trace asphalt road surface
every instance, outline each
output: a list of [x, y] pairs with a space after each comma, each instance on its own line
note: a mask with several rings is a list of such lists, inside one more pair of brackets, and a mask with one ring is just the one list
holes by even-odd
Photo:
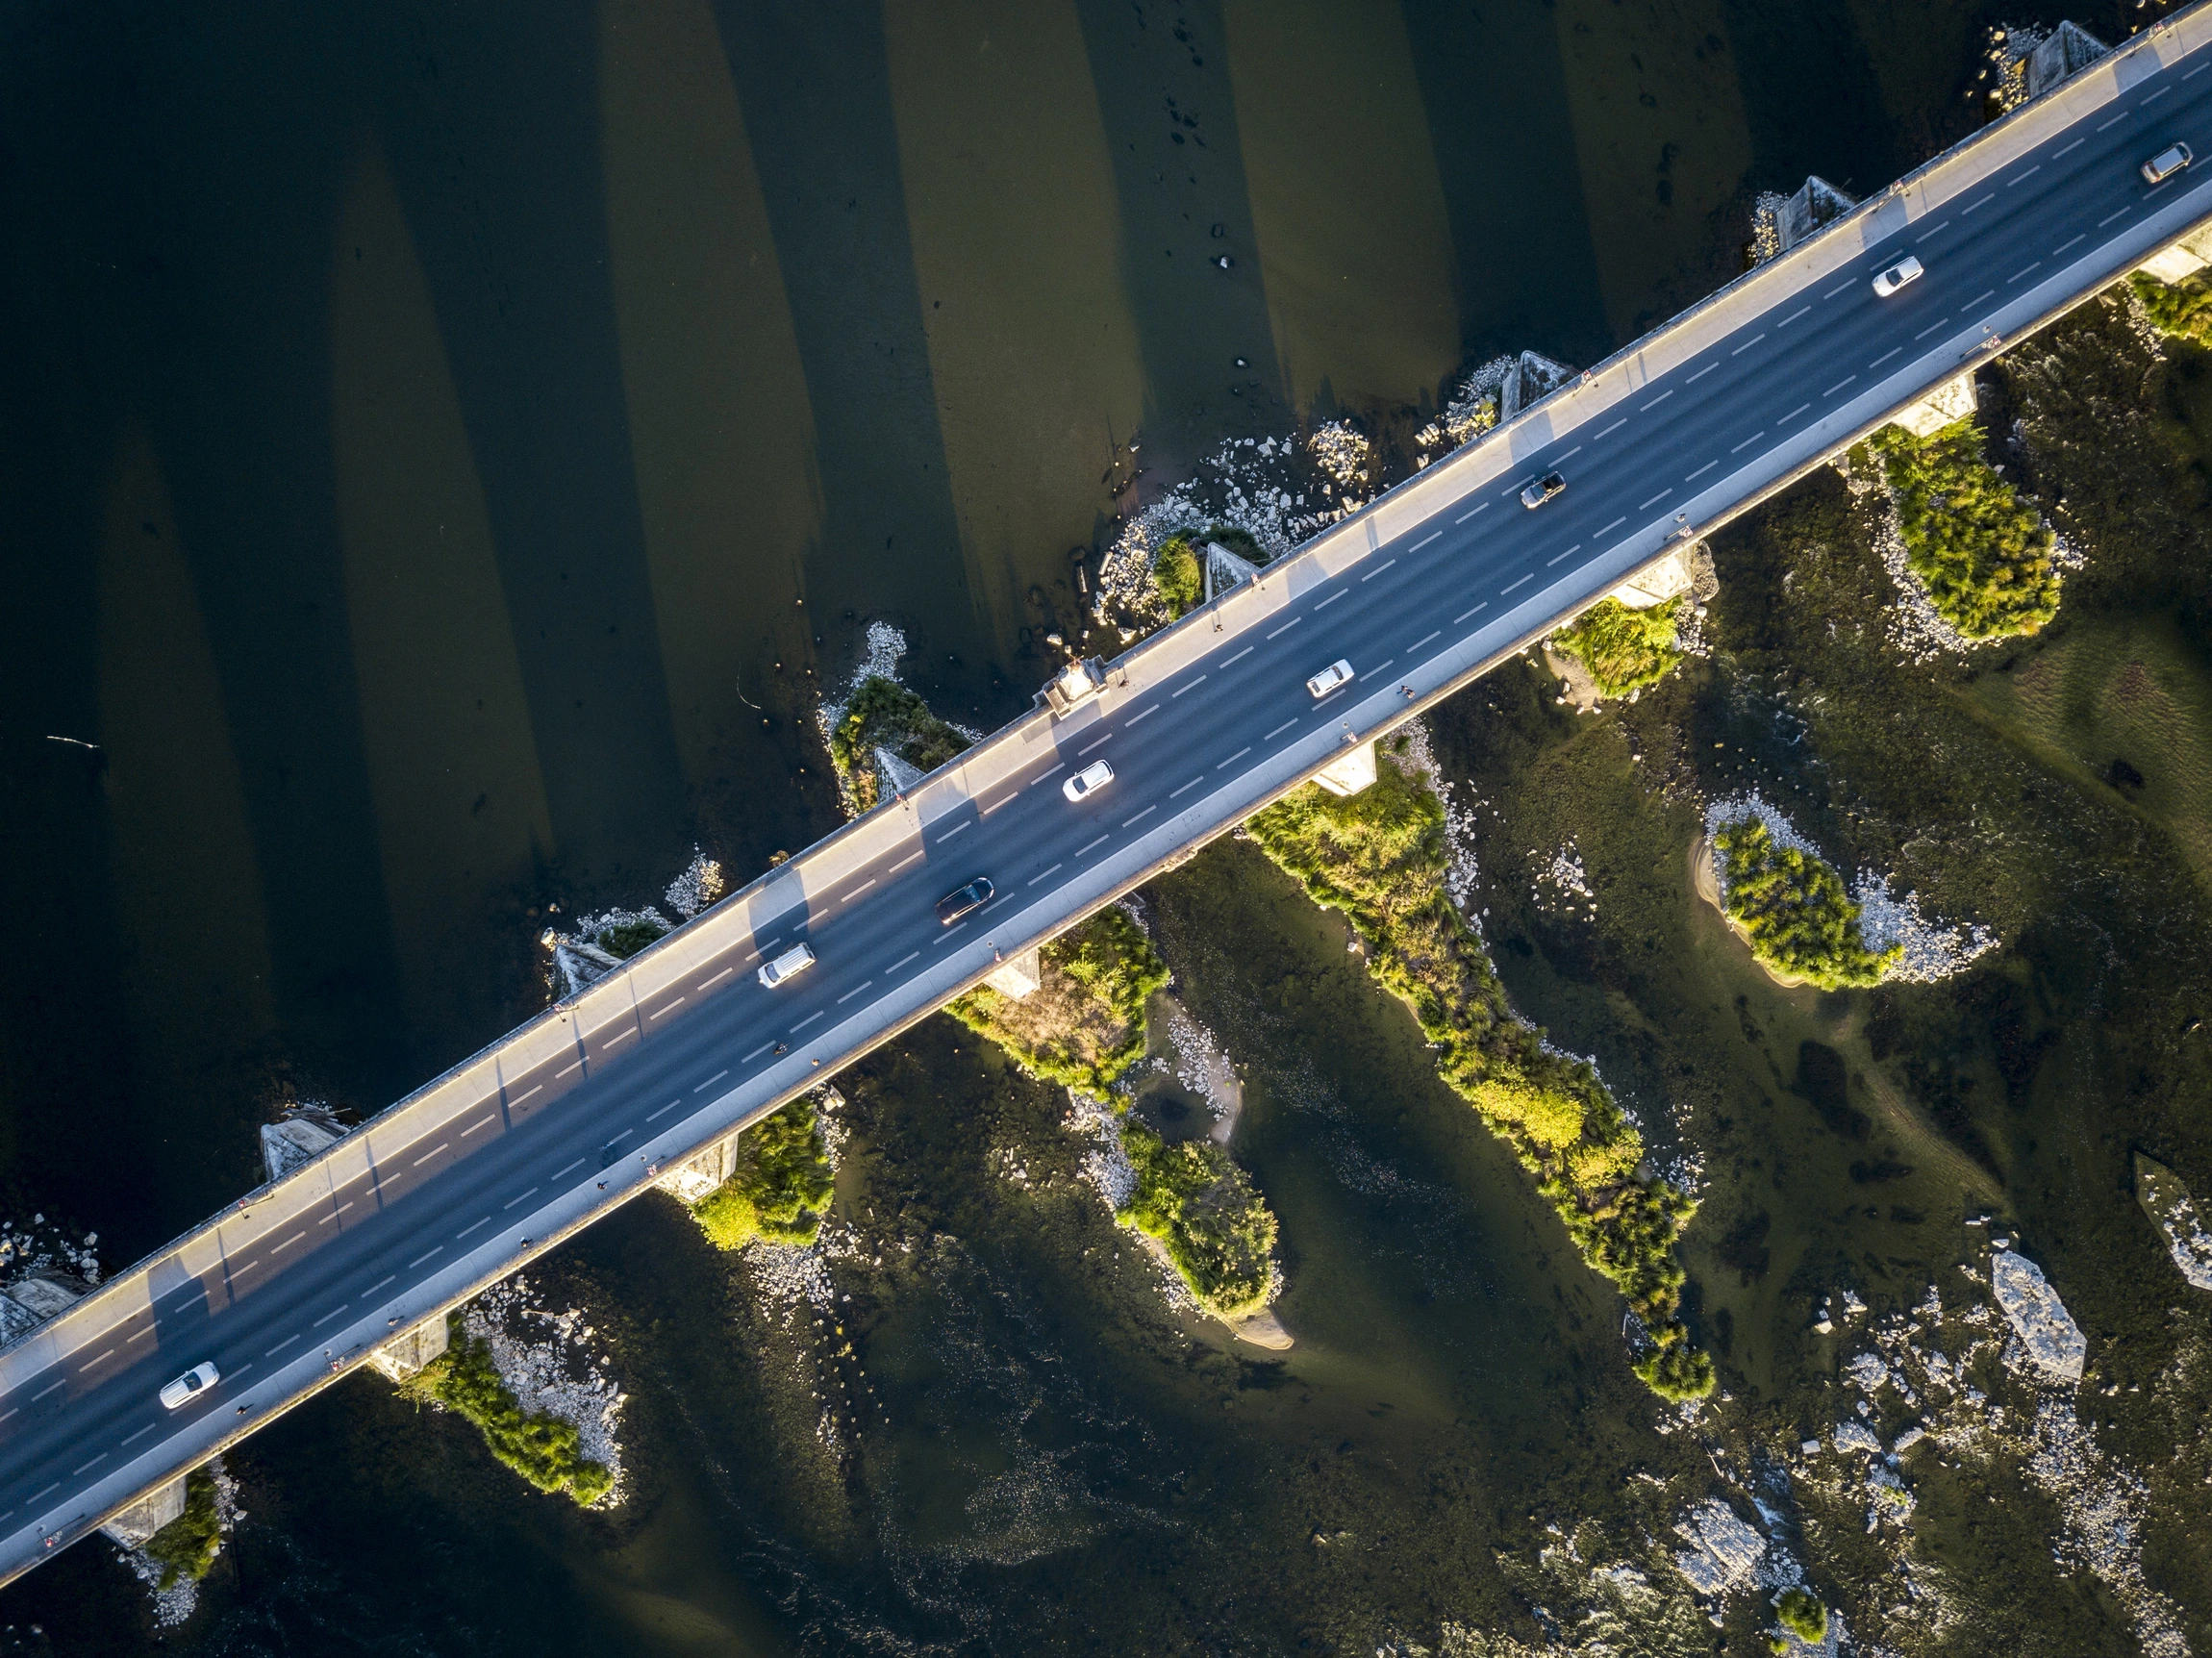
[[[234, 1414], [252, 1381], [382, 1308], [394, 1309], [484, 1228], [499, 1230], [625, 1160], [687, 1103], [728, 1089], [893, 992], [958, 944], [971, 943], [1205, 791], [1340, 720], [1340, 711], [1405, 679], [1483, 626], [1531, 582], [1551, 583], [1673, 514], [1716, 474], [1724, 477], [1911, 358], [1948, 341], [1969, 341], [2001, 305], [2192, 182], [2149, 188], [2135, 169], [2155, 148], [2181, 138], [2212, 165], [2212, 53], [2203, 50], [2139, 84], [1957, 202], [1870, 251], [1859, 267], [1785, 299], [1627, 400], [1310, 591], [1285, 613], [1236, 632], [1152, 695], [1117, 698], [1102, 719], [1061, 727], [1061, 745], [1029, 773], [930, 825], [892, 857], [757, 929], [767, 953], [806, 938], [819, 963], [778, 990], [761, 987], [750, 952], [717, 959], [540, 1071], [510, 1080], [507, 1110], [452, 1126], [333, 1196], [325, 1212], [254, 1255], [167, 1293], [154, 1308], [0, 1395], [0, 1532], [65, 1522], [103, 1475], [210, 1413]], [[934, 901], [977, 874], [996, 883], [994, 901], [952, 929], [936, 922]], [[224, 1378], [206, 1396], [172, 1414], [157, 1402], [159, 1386], [206, 1359]], [[1872, 292], [1870, 277], [1908, 252], [1927, 267], [1924, 277], [1887, 301]], [[1079, 805], [1065, 800], [1059, 784], [1098, 758], [1113, 764], [1113, 784]], [[1564, 495], [1532, 512], [1518, 503], [1521, 484], [1556, 466], [1569, 481]], [[1353, 664], [1356, 683], [1317, 703], [1304, 680], [1340, 657]]]

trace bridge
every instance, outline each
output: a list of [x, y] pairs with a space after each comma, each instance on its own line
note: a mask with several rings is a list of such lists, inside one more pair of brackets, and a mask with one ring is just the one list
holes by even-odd
[[[1766, 497], [2019, 337], [2163, 252], [2212, 212], [2212, 166], [2151, 188], [2137, 164], [2174, 138], [2212, 155], [2212, 8], [2200, 6], [2147, 33], [1923, 167], [1114, 662], [1091, 695], [1036, 710], [127, 1271], [0, 1351], [0, 1582], [15, 1576], [374, 1356], [437, 1344], [441, 1314], [941, 1006], [1010, 956], [1066, 927], [1551, 629], [1681, 542]], [[939, 926], [933, 901], [978, 873], [992, 877], [997, 896], [956, 927]], [[222, 1370], [212, 1396], [164, 1411], [160, 1385], [205, 1359]], [[757, 964], [804, 940], [818, 965], [772, 992], [757, 982]], [[1079, 805], [1063, 798], [1061, 781], [1097, 757], [1113, 761], [1115, 782]], [[1874, 296], [1870, 277], [1909, 252], [1927, 273], [1893, 299]], [[1558, 468], [1566, 493], [1534, 513], [1516, 499], [1524, 482]], [[1304, 680], [1341, 657], [1357, 677], [1318, 702]]]

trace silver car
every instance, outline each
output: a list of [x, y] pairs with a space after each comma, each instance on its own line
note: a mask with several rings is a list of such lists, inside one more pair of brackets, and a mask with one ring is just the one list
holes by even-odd
[[2186, 144], [2178, 141], [2162, 150], [2144, 163], [2140, 170], [2147, 183], [2155, 186], [2163, 183], [2188, 167], [2193, 161], [2193, 153]]
[[1873, 277], [1872, 285], [1874, 292], [1884, 298], [1890, 297], [1923, 274], [1924, 267], [1915, 257], [1907, 256]]
[[1341, 659], [1307, 680], [1307, 689], [1317, 700], [1327, 696], [1353, 678], [1353, 669], [1348, 661]]
[[211, 1362], [203, 1362], [162, 1388], [159, 1396], [164, 1407], [173, 1411], [192, 1401], [213, 1388], [220, 1379], [216, 1366]]
[[764, 987], [773, 989], [814, 965], [817, 958], [809, 945], [802, 942], [763, 965], [757, 974]]
[[1064, 796], [1071, 802], [1080, 801], [1092, 793], [1111, 783], [1114, 777], [1113, 769], [1107, 762], [1100, 761], [1067, 779], [1063, 786]]

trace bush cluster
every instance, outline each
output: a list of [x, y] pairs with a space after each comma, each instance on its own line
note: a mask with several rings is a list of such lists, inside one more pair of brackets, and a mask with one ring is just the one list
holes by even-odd
[[1043, 984], [1029, 997], [1017, 1001], [985, 985], [956, 999], [946, 1009], [957, 1019], [1006, 1049], [1025, 1069], [1046, 1080], [1101, 1096], [1145, 1052], [1148, 998], [1169, 981], [1169, 969], [1144, 930], [1122, 910], [1110, 906], [1040, 950]]
[[2039, 513], [1983, 459], [1981, 429], [1971, 416], [1921, 439], [1890, 426], [1873, 440], [1895, 501], [1908, 566], [1923, 585], [1936, 612], [1963, 637], [1973, 640], [2036, 633], [2057, 614], [2060, 587], [2052, 534]]
[[736, 1251], [760, 1237], [774, 1243], [804, 1245], [815, 1241], [833, 1190], [833, 1174], [814, 1097], [804, 1095], [786, 1104], [739, 1137], [740, 1166], [722, 1185], [691, 1206], [692, 1215], [718, 1248]]
[[157, 1588], [166, 1591], [183, 1578], [203, 1579], [220, 1551], [221, 1538], [215, 1479], [211, 1471], [202, 1468], [188, 1473], [184, 1513], [156, 1532], [141, 1548], [145, 1556], [162, 1570]]
[[1201, 603], [1204, 590], [1202, 570], [1192, 535], [1186, 533], [1173, 536], [1164, 541], [1154, 556], [1152, 566], [1153, 585], [1171, 619], [1179, 617]]
[[1364, 942], [1373, 976], [1408, 1005], [1438, 1053], [1440, 1074], [1515, 1151], [1562, 1219], [1587, 1263], [1617, 1285], [1657, 1344], [1636, 1371], [1654, 1391], [1671, 1399], [1701, 1396], [1712, 1389], [1711, 1358], [1691, 1345], [1678, 1312], [1684, 1274], [1672, 1252], [1696, 1202], [1662, 1179], [1638, 1174], [1644, 1144], [1590, 1066], [1546, 1049], [1540, 1032], [1515, 1019], [1486, 950], [1445, 892], [1447, 859], [1443, 808], [1435, 793], [1386, 758], [1373, 786], [1346, 799], [1302, 788], [1246, 821], [1251, 837], [1320, 904], [1343, 912]]
[[1725, 913], [1743, 932], [1756, 959], [1775, 970], [1830, 991], [1877, 984], [1902, 953], [1898, 944], [1878, 954], [1868, 949], [1860, 926], [1860, 906], [1851, 900], [1839, 874], [1823, 861], [1775, 842], [1765, 823], [1754, 817], [1722, 825], [1715, 833]]
[[921, 695], [883, 676], [870, 676], [859, 685], [828, 738], [831, 763], [846, 803], [856, 816], [878, 804], [878, 784], [871, 759], [875, 748], [884, 748], [926, 773], [970, 746], [968, 739], [933, 714]]
[[595, 1502], [612, 1489], [612, 1477], [605, 1466], [583, 1456], [576, 1426], [547, 1413], [526, 1413], [498, 1372], [489, 1341], [466, 1335], [461, 1313], [448, 1315], [449, 1345], [447, 1352], [427, 1364], [402, 1385], [402, 1392], [441, 1404], [476, 1425], [494, 1458], [543, 1493], [565, 1493], [581, 1506]]
[[1802, 1587], [1793, 1587], [1783, 1593], [1777, 1605], [1777, 1620], [1782, 1628], [1808, 1645], [1818, 1645], [1824, 1642], [1827, 1628], [1827, 1612], [1820, 1598]]
[[1586, 612], [1571, 626], [1553, 636], [1552, 646], [1582, 661], [1602, 697], [1620, 697], [1657, 682], [1682, 659], [1676, 637], [1680, 598], [1644, 609], [1632, 609], [1610, 595]]
[[1278, 1222], [1246, 1173], [1222, 1147], [1206, 1139], [1169, 1143], [1132, 1115], [1120, 1126], [1121, 1144], [1137, 1176], [1135, 1188], [1117, 1218], [1159, 1241], [1176, 1270], [1205, 1310], [1228, 1320], [1247, 1316], [1265, 1307], [1272, 1291], [1272, 1252]]
[[2140, 270], [2130, 278], [2131, 287], [2150, 323], [2162, 333], [2212, 348], [2212, 284], [2202, 272], [2171, 286]]
[[602, 930], [595, 942], [610, 954], [625, 960], [666, 935], [668, 929], [666, 924], [648, 917], [641, 917]]

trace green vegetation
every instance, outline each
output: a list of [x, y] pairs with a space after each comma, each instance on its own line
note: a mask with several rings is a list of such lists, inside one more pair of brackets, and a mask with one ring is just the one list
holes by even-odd
[[1278, 1222], [1246, 1173], [1219, 1145], [1205, 1138], [1169, 1143], [1133, 1116], [1123, 1118], [1120, 1141], [1137, 1175], [1137, 1186], [1117, 1218], [1157, 1240], [1202, 1307], [1219, 1317], [1232, 1320], [1257, 1312], [1267, 1304], [1272, 1288], [1271, 1255]]
[[582, 1456], [578, 1429], [549, 1413], [527, 1414], [498, 1373], [489, 1342], [465, 1334], [461, 1313], [448, 1315], [449, 1349], [401, 1384], [402, 1394], [439, 1403], [473, 1423], [481, 1431], [493, 1457], [543, 1493], [566, 1493], [580, 1505], [591, 1505], [612, 1490], [612, 1477], [605, 1466]]
[[1577, 657], [1584, 664], [1602, 697], [1621, 697], [1661, 679], [1681, 660], [1676, 626], [1680, 598], [1644, 609], [1631, 609], [1609, 595], [1552, 639], [1553, 647]]
[[1823, 861], [1776, 842], [1763, 821], [1748, 818], [1721, 826], [1713, 841], [1720, 855], [1724, 912], [1745, 935], [1755, 959], [1773, 971], [1830, 991], [1878, 983], [1901, 954], [1901, 945], [1877, 954], [1867, 949], [1859, 924], [1860, 907], [1851, 900], [1839, 874]]
[[221, 1535], [215, 1480], [211, 1470], [194, 1469], [187, 1477], [185, 1512], [155, 1533], [143, 1545], [141, 1552], [162, 1570], [158, 1589], [169, 1590], [182, 1578], [201, 1580], [212, 1567], [220, 1550]]
[[1827, 1611], [1820, 1598], [1801, 1587], [1794, 1587], [1784, 1592], [1777, 1605], [1777, 1620], [1782, 1628], [1808, 1645], [1818, 1645], [1824, 1641], [1827, 1625]]
[[878, 784], [871, 759], [880, 746], [925, 773], [969, 747], [969, 740], [932, 713], [920, 695], [883, 676], [870, 676], [856, 689], [829, 738], [830, 757], [845, 804], [857, 816], [878, 804]]
[[1921, 440], [1891, 426], [1872, 440], [1895, 500], [1908, 566], [1920, 580], [1937, 613], [1963, 637], [1973, 640], [2036, 633], [2057, 614], [2060, 585], [2051, 533], [2037, 511], [1993, 469], [1982, 455], [1982, 431], [1970, 416]]
[[1172, 536], [1161, 545], [1153, 560], [1152, 578], [1155, 590], [1166, 606], [1171, 618], [1179, 617], [1201, 603], [1204, 590], [1202, 570], [1192, 534], [1185, 533]]
[[2140, 270], [2130, 278], [2130, 285], [2149, 321], [2161, 333], [2188, 340], [2199, 346], [2212, 347], [2212, 283], [2202, 271], [2175, 285], [2169, 285]]
[[609, 953], [619, 959], [626, 959], [641, 950], [667, 933], [668, 927], [657, 918], [641, 916], [605, 929], [598, 934], [594, 942]]
[[1146, 1051], [1146, 1001], [1169, 981], [1168, 967], [1143, 930], [1121, 909], [1110, 907], [1042, 948], [1040, 988], [1017, 1001], [985, 985], [953, 1001], [946, 1009], [955, 1018], [1007, 1049], [1027, 1070], [1045, 1079], [1100, 1095]]
[[1683, 1275], [1672, 1249], [1697, 1204], [1662, 1179], [1638, 1174], [1644, 1144], [1590, 1065], [1545, 1049], [1540, 1032], [1514, 1019], [1485, 947], [1447, 896], [1444, 810], [1435, 793], [1386, 759], [1372, 787], [1346, 799], [1305, 787], [1247, 820], [1246, 829], [1271, 859], [1302, 882], [1314, 901], [1344, 913], [1365, 944], [1373, 977], [1407, 1004], [1438, 1053], [1439, 1073], [1517, 1153], [1591, 1267], [1616, 1284], [1658, 1345], [1635, 1369], [1653, 1391], [1670, 1399], [1702, 1396], [1713, 1385], [1711, 1358], [1691, 1346], [1678, 1313]]
[[774, 1243], [802, 1245], [814, 1243], [833, 1189], [832, 1170], [814, 1097], [803, 1095], [776, 1111], [739, 1138], [740, 1166], [722, 1185], [691, 1206], [693, 1216], [717, 1248], [736, 1251], [759, 1237]]

